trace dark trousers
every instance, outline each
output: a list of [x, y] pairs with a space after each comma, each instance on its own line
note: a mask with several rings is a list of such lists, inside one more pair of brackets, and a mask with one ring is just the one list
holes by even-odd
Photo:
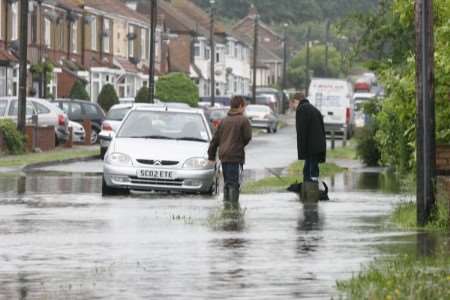
[[313, 158], [307, 158], [305, 161], [303, 170], [303, 174], [304, 182], [307, 181], [318, 181], [319, 175], [319, 164], [317, 159]]
[[242, 165], [239, 163], [222, 163], [222, 168], [225, 186], [230, 185], [232, 185], [238, 187], [240, 186], [240, 174], [242, 169]]

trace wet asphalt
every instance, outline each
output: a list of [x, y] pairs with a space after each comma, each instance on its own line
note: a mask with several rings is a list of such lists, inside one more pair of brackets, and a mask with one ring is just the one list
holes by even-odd
[[[345, 279], [361, 269], [361, 265], [400, 248], [416, 249], [418, 233], [399, 231], [386, 226], [387, 216], [393, 205], [407, 198], [399, 193], [399, 185], [394, 176], [374, 170], [360, 168], [326, 179], [330, 189], [330, 201], [312, 205], [303, 205], [293, 193], [272, 193], [240, 196], [243, 213], [237, 226], [233, 226], [233, 220], [219, 218], [221, 211], [221, 196], [207, 197], [191, 195], [133, 193], [128, 197], [101, 197], [101, 161], [94, 161], [40, 169], [27, 174], [0, 174], [0, 299], [328, 299], [337, 295], [336, 280]], [[275, 135], [259, 135], [250, 147], [247, 163], [248, 178], [259, 178], [266, 175], [264, 168], [283, 168], [295, 159], [296, 154], [294, 129], [288, 126]]]

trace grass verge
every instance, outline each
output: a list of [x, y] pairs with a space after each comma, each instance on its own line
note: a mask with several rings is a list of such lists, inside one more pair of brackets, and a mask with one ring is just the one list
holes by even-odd
[[438, 255], [431, 257], [418, 257], [415, 255], [401, 255], [374, 261], [358, 274], [353, 276], [350, 280], [337, 282], [337, 288], [342, 294], [342, 298], [347, 299], [371, 299], [375, 300], [382, 299], [400, 300], [407, 299], [450, 299], [450, 258], [445, 250], [441, 250]]
[[[289, 185], [299, 181], [300, 179], [300, 172], [303, 168], [303, 161], [297, 161], [288, 167], [287, 175], [283, 176], [272, 176], [256, 181], [252, 181], [245, 183], [242, 189], [242, 193], [257, 193], [284, 191]], [[333, 175], [347, 170], [344, 168], [340, 167], [333, 163], [326, 163], [320, 165], [320, 172], [321, 176], [325, 177]]]
[[100, 154], [99, 149], [92, 150], [78, 149], [74, 150], [64, 149], [60, 149], [52, 151], [39, 153], [30, 153], [21, 155], [17, 155], [5, 156], [0, 158], [0, 167], [21, 167], [32, 164], [39, 163], [44, 163], [48, 162], [66, 160], [71, 159], [84, 158], [92, 156], [99, 155]]
[[[435, 212], [433, 213], [432, 220], [424, 229], [435, 231], [450, 231], [449, 212], [449, 204], [448, 200], [449, 195], [440, 188], [438, 194], [436, 198], [436, 203], [437, 203]], [[391, 221], [396, 225], [401, 228], [406, 229], [416, 229], [419, 227], [416, 220], [417, 218], [417, 207], [415, 201], [410, 201], [401, 203], [397, 206], [395, 208], [391, 216]]]
[[[300, 175], [304, 165], [303, 161], [296, 161], [288, 167], [287, 175], [283, 176], [272, 176], [256, 181], [252, 181], [245, 183], [242, 189], [242, 193], [255, 193], [272, 192], [283, 191], [290, 185], [301, 180]], [[339, 147], [332, 150], [328, 150], [327, 155], [327, 159], [356, 159], [356, 150], [355, 145], [351, 140], [345, 148]], [[323, 177], [331, 176], [348, 170], [333, 163], [325, 163], [320, 165], [320, 175]]]

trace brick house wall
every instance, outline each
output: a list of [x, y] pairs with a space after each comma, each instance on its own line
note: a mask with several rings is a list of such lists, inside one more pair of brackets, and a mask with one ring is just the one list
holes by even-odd
[[449, 173], [448, 175], [450, 175], [450, 145], [438, 145], [436, 149], [436, 166], [438, 171], [442, 173], [442, 172]]
[[[191, 73], [190, 72], [190, 68], [192, 52], [192, 39], [191, 35], [185, 34], [179, 34], [178, 38], [170, 41], [169, 46], [169, 71], [172, 72], [176, 71], [177, 72], [183, 72], [187, 74]], [[178, 69], [173, 69], [175, 65]]]

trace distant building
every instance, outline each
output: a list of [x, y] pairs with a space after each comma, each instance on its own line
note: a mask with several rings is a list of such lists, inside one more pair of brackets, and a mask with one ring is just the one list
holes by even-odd
[[[258, 44], [257, 67], [257, 86], [275, 86], [280, 84], [282, 79], [283, 53], [283, 37], [275, 32], [268, 26], [259, 19], [258, 34]], [[255, 23], [255, 18], [257, 15], [257, 10], [253, 5], [249, 12], [249, 14], [233, 26], [233, 33], [249, 43], [253, 46]]]

